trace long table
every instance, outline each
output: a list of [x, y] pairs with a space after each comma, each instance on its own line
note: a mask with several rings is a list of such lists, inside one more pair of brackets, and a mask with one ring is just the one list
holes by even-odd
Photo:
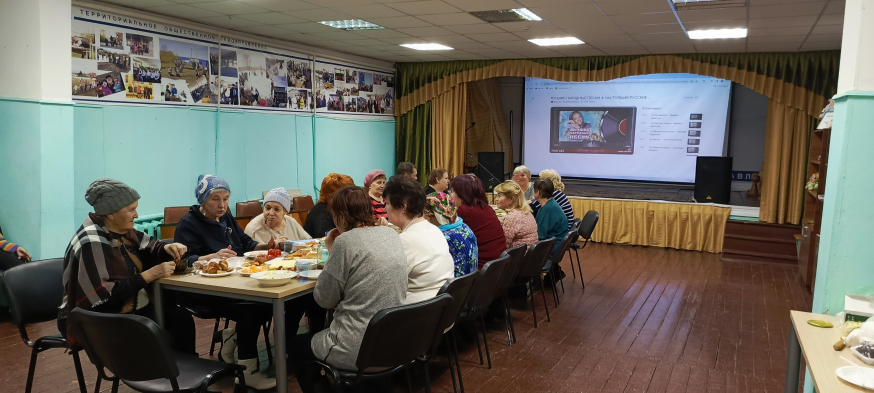
[[868, 367], [852, 354], [848, 348], [839, 352], [834, 350], [832, 346], [840, 339], [840, 331], [836, 328], [820, 328], [808, 324], [807, 320], [820, 320], [834, 323], [834, 317], [827, 315], [815, 314], [799, 311], [790, 311], [791, 319], [789, 341], [787, 351], [787, 363], [784, 392], [789, 393], [798, 393], [800, 362], [802, 354], [805, 360], [817, 392], [865, 392], [867, 391], [841, 380], [836, 374], [836, 369], [853, 364], [864, 367]]
[[277, 392], [287, 392], [286, 343], [286, 330], [284, 314], [284, 302], [289, 300], [312, 292], [316, 282], [312, 279], [305, 283], [301, 283], [294, 279], [288, 284], [277, 287], [261, 287], [255, 279], [240, 276], [238, 272], [234, 272], [231, 276], [210, 278], [192, 274], [176, 275], [153, 282], [157, 322], [162, 328], [164, 324], [162, 289], [171, 290], [217, 296], [272, 304], [274, 320], [273, 324], [275, 352], [275, 364], [277, 385]]

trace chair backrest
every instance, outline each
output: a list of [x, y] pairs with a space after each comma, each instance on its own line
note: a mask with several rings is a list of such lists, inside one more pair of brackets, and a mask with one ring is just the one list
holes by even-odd
[[9, 308], [13, 323], [21, 327], [28, 324], [43, 322], [57, 319], [58, 311], [63, 299], [63, 259], [58, 258], [31, 262], [16, 266], [4, 273], [4, 285]]
[[308, 195], [303, 196], [297, 196], [292, 199], [292, 210], [300, 210], [309, 211], [314, 207], [314, 203], [312, 197]]
[[246, 202], [240, 202], [236, 203], [235, 211], [236, 213], [236, 218], [247, 218], [251, 219], [263, 213], [263, 209], [261, 205], [258, 201], [250, 201]]
[[564, 257], [564, 255], [578, 236], [578, 233], [576, 229], [573, 229], [565, 235], [558, 247], [556, 251], [553, 255], [554, 263], [559, 263]]
[[494, 299], [494, 294], [497, 288], [501, 283], [503, 273], [510, 259], [510, 255], [504, 255], [496, 259], [485, 264], [479, 273], [480, 275], [474, 287], [467, 303], [468, 308], [474, 309], [488, 306]]
[[500, 283], [496, 288], [495, 297], [501, 295], [511, 285], [518, 274], [525, 256], [527, 248], [527, 244], [524, 244], [505, 250], [502, 256], [507, 254], [510, 258], [505, 267]]
[[367, 368], [376, 367], [384, 368], [411, 364], [417, 357], [427, 353], [432, 346], [434, 340], [438, 339], [443, 333], [440, 323], [452, 305], [453, 299], [449, 294], [443, 294], [421, 302], [389, 308], [380, 311], [370, 320], [361, 343], [356, 364], [359, 375]]
[[437, 296], [445, 293], [453, 297], [453, 303], [448, 312], [447, 316], [441, 324], [444, 330], [456, 322], [463, 309], [466, 304], [480, 273], [475, 271], [466, 275], [452, 278], [445, 283], [438, 292]]
[[593, 210], [589, 210], [585, 215], [581, 222], [581, 224], [579, 227], [579, 235], [584, 239], [589, 240], [599, 220], [599, 212]]
[[178, 377], [179, 372], [172, 349], [164, 334], [154, 321], [142, 316], [127, 314], [113, 314], [92, 312], [76, 308], [70, 314], [68, 318], [91, 362], [101, 371], [106, 368], [115, 376], [124, 380], [141, 381], [156, 379], [169, 379]]
[[551, 251], [554, 247], [557, 240], [553, 238], [548, 238], [534, 243], [529, 249], [520, 268], [519, 277], [524, 279], [528, 279], [536, 277], [541, 274], [542, 270], [548, 259]]
[[185, 216], [189, 212], [190, 208], [189, 206], [178, 206], [174, 207], [164, 207], [164, 224], [174, 224], [178, 223], [181, 218]]

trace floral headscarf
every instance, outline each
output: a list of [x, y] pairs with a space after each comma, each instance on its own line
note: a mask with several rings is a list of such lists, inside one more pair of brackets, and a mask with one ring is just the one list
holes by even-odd
[[426, 217], [434, 216], [438, 222], [442, 225], [450, 224], [456, 222], [456, 206], [454, 200], [449, 196], [441, 192], [435, 192], [427, 195], [427, 202], [426, 209], [423, 214]]

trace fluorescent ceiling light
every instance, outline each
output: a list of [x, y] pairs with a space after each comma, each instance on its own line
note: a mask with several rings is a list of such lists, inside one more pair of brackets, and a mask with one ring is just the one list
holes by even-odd
[[574, 37], [561, 37], [559, 38], [531, 39], [528, 40], [528, 41], [540, 46], [547, 46], [570, 45], [575, 45], [584, 44], [584, 42]]
[[431, 43], [426, 44], [401, 44], [401, 46], [412, 49], [419, 50], [427, 51], [442, 50], [452, 50], [453, 48], [447, 46]]
[[332, 27], [349, 31], [356, 30], [370, 30], [385, 29], [385, 27], [374, 24], [373, 23], [358, 19], [359, 20], [350, 20], [328, 21], [322, 21], [318, 23]]
[[735, 28], [733, 29], [723, 29], [701, 30], [696, 30], [688, 31], [688, 35], [690, 39], [714, 39], [737, 38], [743, 38], [747, 36], [747, 28]]
[[542, 19], [531, 11], [526, 8], [521, 8], [519, 9], [512, 9], [512, 11], [519, 15], [521, 17], [527, 20], [532, 21], [541, 21]]

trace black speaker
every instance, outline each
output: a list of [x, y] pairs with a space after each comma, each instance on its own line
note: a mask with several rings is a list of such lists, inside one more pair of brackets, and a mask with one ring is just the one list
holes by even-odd
[[492, 192], [494, 188], [503, 181], [504, 152], [478, 152], [478, 160], [480, 164], [476, 167], [475, 174], [483, 183], [487, 193]]
[[732, 157], [704, 157], [698, 156], [696, 166], [695, 188], [694, 193], [695, 200], [700, 203], [711, 203], [728, 204], [730, 200], [732, 173]]

